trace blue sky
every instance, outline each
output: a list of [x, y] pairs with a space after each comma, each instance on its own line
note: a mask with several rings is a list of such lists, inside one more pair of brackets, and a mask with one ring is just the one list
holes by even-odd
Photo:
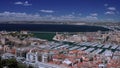
[[58, 20], [62, 21], [60, 20], [81, 21], [96, 21], [94, 22], [105, 21], [116, 22], [120, 21], [120, 0], [1, 0], [0, 5], [0, 21], [34, 21], [47, 20], [51, 20], [55, 21]]

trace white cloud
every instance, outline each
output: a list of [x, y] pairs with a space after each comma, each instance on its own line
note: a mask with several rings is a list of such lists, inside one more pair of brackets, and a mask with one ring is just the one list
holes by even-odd
[[107, 15], [112, 15], [119, 14], [116, 12], [118, 12], [115, 7], [107, 7], [107, 11], [104, 13]]
[[91, 13], [91, 14], [85, 17], [79, 18], [83, 21], [99, 21], [98, 16], [97, 18], [98, 14], [99, 13]]
[[105, 7], [109, 6], [107, 5], [109, 4], [104, 4]]
[[116, 9], [115, 7], [108, 7], [108, 10], [113, 11], [117, 10]]
[[98, 21], [98, 18], [95, 16], [87, 16], [85, 17], [75, 16], [71, 14], [67, 15], [64, 15], [56, 18], [58, 19], [56, 20], [64, 20], [77, 21]]
[[75, 17], [75, 16], [71, 14], [67, 15], [60, 16], [63, 18], [68, 19], [76, 18]]
[[6, 11], [2, 13], [0, 13], [0, 21], [35, 21], [36, 19], [36, 21], [40, 19], [41, 19], [40, 15], [36, 14], [34, 15], [25, 13], [21, 13], [11, 12]]
[[118, 11], [115, 13], [119, 14], [120, 12]]
[[[58, 16], [54, 16], [51, 14], [50, 16], [50, 14], [42, 16], [38, 14], [31, 14], [16, 12], [12, 12], [6, 11], [2, 13], [0, 13], [0, 21], [89, 21], [90, 22], [101, 21], [101, 19], [99, 19], [95, 14], [95, 17], [93, 13], [93, 16], [91, 15], [83, 17], [79, 16], [76, 16], [71, 14]], [[106, 19], [106, 21], [113, 21], [110, 19]]]
[[47, 13], [54, 13], [56, 11], [50, 10], [46, 10], [42, 9], [41, 11], [40, 9], [40, 12]]
[[86, 16], [85, 20], [86, 18], [86, 20], [95, 21], [99, 19], [96, 17], [90, 16]]
[[76, 12], [72, 12], [72, 15], [76, 14], [74, 13]]
[[31, 6], [33, 4], [29, 4], [28, 1], [25, 1], [24, 4], [24, 6]]
[[22, 5], [23, 3], [19, 1], [20, 2], [15, 2], [14, 4], [18, 5]]
[[104, 13], [107, 15], [114, 15], [116, 13], [112, 11], [108, 11]]
[[109, 19], [111, 18], [105, 20], [111, 22], [115, 20], [113, 19]]
[[2, 13], [0, 13], [0, 21], [38, 21], [45, 20], [43, 21], [48, 20], [52, 20], [57, 21], [55, 20], [64, 21], [94, 21], [98, 20], [97, 17], [89, 16], [85, 17], [75, 16], [71, 14], [66, 15], [58, 16], [49, 15], [41, 16], [38, 14], [30, 14], [24, 13], [12, 12], [6, 11]]
[[59, 20], [59, 18], [51, 15], [40, 16], [39, 14], [29, 14], [25, 13], [13, 12], [6, 11], [2, 13], [0, 13], [0, 21], [41, 21], [52, 20], [56, 20], [58, 18]]
[[81, 13], [77, 14], [80, 16], [83, 14]]
[[98, 14], [96, 13], [93, 13], [89, 15], [93, 16], [98, 16]]
[[22, 2], [19, 1], [14, 3], [16, 5], [28, 6], [30, 6], [33, 5], [28, 2], [29, 1]]

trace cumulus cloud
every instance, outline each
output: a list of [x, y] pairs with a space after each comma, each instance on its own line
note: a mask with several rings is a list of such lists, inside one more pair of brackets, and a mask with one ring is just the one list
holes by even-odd
[[91, 15], [83, 17], [77, 16], [75, 16], [71, 14], [67, 15], [64, 15], [57, 18], [57, 20], [66, 20], [75, 21], [73, 20], [78, 21], [92, 21], [90, 22], [94, 21], [98, 21], [98, 18], [95, 16], [91, 16]]
[[29, 14], [25, 13], [13, 12], [6, 11], [2, 13], [0, 13], [0, 21], [47, 21], [45, 20], [50, 21], [58, 21], [56, 20], [61, 21], [98, 21], [98, 17], [97, 19], [96, 14], [95, 16], [91, 16], [91, 15], [85, 17], [77, 16], [76, 16], [72, 14], [58, 16], [54, 16], [51, 14], [42, 16], [38, 14]]
[[116, 9], [115, 7], [108, 7], [108, 10], [113, 11], [117, 10]]
[[112, 11], [108, 11], [104, 13], [107, 15], [114, 15], [116, 13]]
[[25, 13], [21, 13], [11, 12], [6, 11], [2, 13], [0, 13], [0, 20], [3, 21], [25, 21], [23, 20], [28, 21], [37, 20], [41, 19], [40, 15], [36, 14], [34, 15]]
[[48, 20], [59, 20], [60, 21], [65, 20], [69, 20], [74, 21], [75, 20], [79, 21], [83, 20], [81, 21], [91, 20], [95, 20], [98, 18], [96, 17], [89, 16], [84, 18], [79, 16], [75, 16], [72, 14], [58, 16], [48, 15], [41, 16], [38, 14], [30, 14], [24, 13], [12, 12], [6, 11], [2, 13], [0, 13], [0, 21], [35, 21]]
[[86, 16], [86, 18], [85, 19], [89, 21], [97, 21], [99, 19], [96, 17], [90, 16]]
[[76, 18], [75, 17], [75, 16], [71, 14], [67, 15], [60, 16], [63, 18], [68, 19]]
[[107, 5], [109, 4], [104, 4], [105, 7], [109, 6]]
[[81, 13], [77, 14], [80, 16], [83, 14]]
[[31, 6], [33, 4], [31, 4], [27, 1], [23, 2], [19, 1], [14, 3], [16, 5], [28, 6]]
[[120, 14], [120, 12], [118, 11], [115, 13]]
[[106, 21], [113, 22], [115, 20], [113, 19], [108, 18], [107, 20], [106, 18]]
[[75, 13], [76, 12], [72, 12], [73, 16]]
[[94, 16], [98, 16], [98, 14], [96, 13], [92, 13], [89, 15]]
[[42, 16], [39, 14], [29, 14], [25, 13], [13, 12], [6, 11], [1, 13], [0, 14], [0, 21], [44, 21], [49, 20], [47, 21], [52, 20], [56, 20], [58, 18], [59, 20], [59, 18], [51, 15], [46, 15]]
[[54, 13], [56, 11], [50, 10], [46, 10], [42, 9], [41, 11], [40, 9], [40, 12], [47, 13]]
[[22, 5], [24, 3], [20, 1], [13, 3], [16, 5]]
[[119, 14], [116, 12], [118, 12], [116, 8], [117, 7], [107, 7], [107, 11], [104, 13], [107, 15], [112, 15]]
[[24, 4], [24, 6], [31, 6], [33, 4], [28, 3], [28, 1], [25, 1]]
[[99, 21], [98, 16], [97, 18], [98, 14], [99, 13], [91, 13], [91, 14], [85, 17], [79, 18], [83, 21], [91, 21], [91, 22], [95, 21]]

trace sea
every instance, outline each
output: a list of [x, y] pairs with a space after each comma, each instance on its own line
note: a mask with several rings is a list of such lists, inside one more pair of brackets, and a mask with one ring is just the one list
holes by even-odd
[[20, 31], [24, 30], [27, 31], [32, 31], [47, 32], [89, 32], [104, 31], [108, 31], [110, 30], [99, 26], [95, 26], [83, 25], [69, 25], [55, 24], [0, 24], [0, 31]]

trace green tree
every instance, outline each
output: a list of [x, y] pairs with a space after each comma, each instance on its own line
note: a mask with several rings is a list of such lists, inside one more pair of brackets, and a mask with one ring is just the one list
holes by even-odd
[[25, 64], [19, 63], [18, 64], [18, 68], [27, 68], [27, 66]]
[[19, 63], [15, 60], [17, 59], [1, 59], [1, 56], [0, 58], [0, 68], [4, 68], [2, 67], [7, 66], [9, 68], [34, 68], [31, 66], [26, 67], [28, 66], [22, 63]]
[[1, 57], [0, 55], [0, 68], [2, 68]]
[[16, 59], [9, 59], [7, 62], [8, 67], [11, 68], [17, 68], [17, 63]]
[[30, 65], [28, 68], [32, 68], [34, 67]]

